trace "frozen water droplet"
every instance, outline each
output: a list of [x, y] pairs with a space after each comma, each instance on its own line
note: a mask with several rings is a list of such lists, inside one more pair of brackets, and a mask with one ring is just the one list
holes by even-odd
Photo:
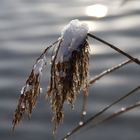
[[112, 69], [108, 69], [108, 72], [112, 71], [110, 70]]
[[56, 70], [56, 75], [59, 76], [59, 72], [57, 71]]
[[121, 111], [125, 111], [125, 110], [124, 106], [122, 109], [121, 107]]
[[49, 64], [52, 65], [52, 61], [50, 61]]
[[23, 94], [25, 89], [25, 86], [23, 86], [21, 90], [21, 94]]
[[68, 136], [72, 133], [70, 132], [68, 132], [67, 135]]
[[82, 120], [81, 122], [80, 120], [79, 125], [82, 126], [83, 124]]
[[44, 92], [43, 91], [42, 87], [41, 89], [40, 87], [40, 93]]
[[85, 53], [86, 51], [86, 53], [90, 51], [87, 49], [86, 49]]
[[21, 108], [24, 109], [25, 109], [25, 106], [22, 105]]
[[52, 59], [52, 62], [54, 60], [55, 56], [54, 54], [51, 59]]
[[84, 111], [81, 113], [85, 116], [87, 113], [88, 112]]
[[27, 83], [25, 92], [30, 91], [32, 87], [32, 86], [28, 84]]
[[22, 101], [21, 105], [21, 109], [23, 109], [24, 111], [25, 107], [25, 105]]
[[34, 66], [34, 73], [37, 74], [41, 74], [42, 72], [43, 66], [45, 65], [44, 60], [45, 59], [42, 59], [38, 60], [36, 64]]

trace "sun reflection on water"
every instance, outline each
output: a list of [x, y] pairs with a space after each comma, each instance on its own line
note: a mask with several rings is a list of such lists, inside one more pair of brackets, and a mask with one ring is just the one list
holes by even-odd
[[87, 6], [85, 11], [86, 13], [86, 15], [98, 18], [101, 18], [106, 16], [108, 12], [108, 7], [104, 5], [100, 4], [94, 4], [96, 5]]

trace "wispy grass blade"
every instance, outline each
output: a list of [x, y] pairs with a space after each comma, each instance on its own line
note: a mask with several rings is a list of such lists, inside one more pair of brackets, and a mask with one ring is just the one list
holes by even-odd
[[87, 101], [88, 95], [88, 90], [84, 90], [82, 91], [83, 93], [83, 100], [82, 103], [83, 101], [82, 105], [81, 116], [81, 122], [83, 122], [87, 113], [86, 110]]
[[62, 39], [60, 38], [57, 40], [45, 49], [41, 55], [37, 58], [37, 61], [42, 58], [42, 55], [43, 57], [50, 48], [51, 48]]
[[83, 125], [79, 125], [73, 129], [70, 133], [65, 136], [62, 140], [64, 140], [69, 137], [75, 133], [88, 124], [92, 122], [90, 121], [92, 121], [96, 118], [102, 114], [107, 110], [113, 106], [114, 105], [118, 103], [129, 96], [132, 95], [132, 94], [140, 89], [140, 85], [138, 86], [132, 90], [128, 93], [118, 99], [111, 104], [107, 106], [99, 112], [93, 116], [83, 123]]
[[118, 111], [114, 113], [102, 120], [96, 123], [92, 128], [100, 124], [112, 119], [118, 116], [131, 110], [137, 107], [140, 107], [140, 101], [137, 102], [127, 107], [123, 107]]
[[37, 59], [27, 80], [25, 86], [24, 85], [21, 91], [21, 94], [19, 98], [18, 104], [13, 116], [13, 122], [12, 120], [13, 128], [13, 132], [14, 130], [16, 125], [20, 122], [23, 117], [25, 113], [27, 113], [29, 118], [31, 117], [32, 111], [36, 104], [36, 102], [38, 98], [40, 91], [40, 81], [43, 67], [46, 65], [46, 55], [49, 49], [55, 45], [61, 39], [59, 39], [51, 45], [47, 47], [44, 51]]
[[104, 76], [120, 68], [121, 68], [126, 65], [132, 62], [132, 60], [127, 60], [115, 66], [104, 71], [98, 75], [94, 77], [94, 78], [89, 81], [89, 84], [92, 84], [96, 82], [96, 81], [100, 79]]
[[98, 37], [90, 33], [88, 33], [88, 36], [97, 40], [105, 44], [111, 48], [122, 54], [130, 59], [139, 65], [140, 65], [140, 60], [136, 58], [133, 57], [127, 53], [121, 50], [117, 47], [107, 42], [102, 39], [101, 39]]

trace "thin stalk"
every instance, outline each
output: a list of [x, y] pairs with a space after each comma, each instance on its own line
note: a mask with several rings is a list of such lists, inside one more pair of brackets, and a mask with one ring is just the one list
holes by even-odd
[[140, 106], [140, 101], [136, 102], [135, 104], [129, 105], [131, 106], [121, 108], [120, 110], [114, 113], [102, 120], [101, 120], [98, 122], [92, 127], [94, 127], [100, 124], [112, 119], [118, 116], [131, 110], [135, 108]]
[[136, 58], [133, 57], [127, 53], [121, 50], [115, 46], [103, 40], [98, 37], [93, 35], [93, 34], [88, 33], [88, 36], [97, 40], [105, 44], [113, 49], [127, 57], [139, 65], [140, 65], [140, 60]]
[[43, 57], [47, 51], [57, 43], [62, 39], [60, 37], [59, 39], [49, 46], [44, 50], [42, 54], [38, 57], [36, 61], [38, 61], [41, 57], [42, 59], [42, 55]]
[[98, 80], [102, 78], [104, 76], [122, 67], [126, 65], [127, 65], [127, 64], [132, 62], [132, 60], [127, 60], [115, 66], [104, 71], [98, 75], [94, 77], [94, 78], [89, 81], [89, 84], [93, 84], [94, 83]]
[[118, 99], [111, 104], [106, 106], [106, 107], [96, 114], [83, 123], [83, 125], [80, 125], [76, 127], [61, 140], [64, 140], [66, 139], [75, 133], [88, 124], [96, 118], [102, 114], [107, 110], [113, 106], [114, 105], [118, 103], [124, 99], [131, 95], [135, 92], [140, 89], [140, 85], [138, 86], [132, 90], [128, 93]]
[[83, 122], [85, 118], [86, 112], [86, 106], [87, 102], [88, 92], [84, 90], [82, 91], [83, 93], [83, 101], [81, 115], [81, 121]]

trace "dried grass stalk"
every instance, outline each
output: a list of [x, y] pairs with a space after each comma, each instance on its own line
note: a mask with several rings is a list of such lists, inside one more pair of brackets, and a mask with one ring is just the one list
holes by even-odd
[[81, 88], [86, 94], [88, 91], [88, 77], [89, 55], [89, 46], [87, 40], [86, 41], [87, 37], [88, 28], [86, 24], [83, 24], [78, 21], [80, 20], [73, 20], [66, 26], [62, 32], [61, 37], [52, 45], [45, 49], [45, 50], [40, 56], [37, 60], [27, 81], [26, 80], [26, 85], [24, 86], [22, 90], [22, 94], [20, 96], [17, 108], [14, 115], [13, 124], [13, 129], [18, 124], [23, 117], [23, 116], [26, 111], [28, 115], [30, 118], [32, 111], [32, 110], [35, 105], [38, 96], [40, 91], [40, 79], [42, 71], [43, 68], [46, 62], [45, 61], [45, 56], [48, 49], [55, 45], [56, 49], [56, 51], [52, 60], [50, 82], [49, 88], [48, 88], [46, 96], [50, 98], [51, 106], [53, 114], [53, 116], [52, 120], [54, 124], [54, 132], [55, 132], [58, 126], [62, 121], [64, 117], [63, 109], [63, 105], [65, 101], [73, 107], [77, 96], [80, 92]]
[[42, 72], [42, 70], [47, 63], [46, 59], [46, 55], [49, 49], [53, 47], [59, 42], [60, 42], [60, 39], [59, 39], [51, 45], [46, 48], [43, 53], [39, 56], [34, 65], [30, 75], [29, 76], [24, 87], [22, 88], [20, 97], [19, 98], [17, 107], [14, 113], [13, 122], [13, 131], [15, 127], [19, 122], [20, 122], [23, 117], [24, 114], [27, 113], [29, 118], [31, 117], [31, 115], [32, 111], [36, 104], [36, 102], [40, 92], [40, 83]]
[[123, 113], [124, 113], [139, 106], [140, 106], [140, 101], [137, 102], [132, 105], [129, 106], [125, 108], [121, 108], [121, 110], [110, 115], [109, 116], [98, 121], [96, 119], [102, 115], [103, 113], [109, 109], [114, 105], [125, 99], [135, 93], [136, 93], [136, 91], [140, 90], [140, 85], [138, 86], [137, 87], [133, 89], [129, 92], [116, 100], [112, 103], [108, 105], [100, 111], [88, 119], [81, 124], [83, 125], [78, 125], [74, 128], [61, 139], [64, 140], [65, 140], [72, 136], [73, 134], [80, 130], [87, 125], [92, 123], [94, 122], [93, 126], [92, 127], [92, 128], [95, 127], [100, 124], [120, 115]]
[[22, 92], [20, 96], [17, 108], [14, 114], [13, 123], [13, 130], [15, 127], [20, 121], [23, 117], [23, 116], [26, 111], [29, 117], [30, 118], [32, 111], [32, 110], [35, 105], [37, 98], [39, 94], [40, 88], [39, 89], [40, 79], [39, 74], [35, 74], [34, 71], [32, 71], [27, 81], [26, 82], [26, 86], [24, 86], [21, 92]]
[[57, 55], [59, 51], [59, 46], [52, 63], [51, 72], [50, 85], [46, 95], [48, 97], [51, 99], [51, 104], [53, 115], [54, 129], [54, 133], [60, 123], [62, 122], [64, 116], [63, 109], [63, 105], [65, 101], [73, 106], [77, 96], [79, 93], [81, 89], [88, 90], [88, 75], [89, 57], [89, 46], [87, 40], [85, 40], [78, 48], [77, 50], [73, 50], [71, 54], [71, 57], [66, 61], [61, 61], [63, 62], [57, 61]]

